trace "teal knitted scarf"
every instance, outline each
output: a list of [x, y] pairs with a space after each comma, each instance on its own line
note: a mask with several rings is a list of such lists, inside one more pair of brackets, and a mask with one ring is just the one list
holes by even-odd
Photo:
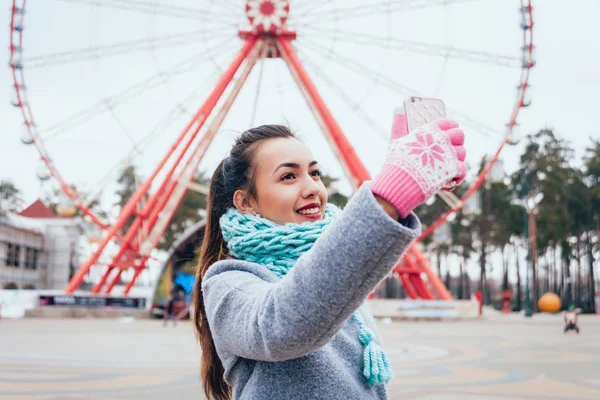
[[[234, 208], [230, 208], [220, 219], [220, 225], [224, 239], [227, 244], [230, 254], [238, 259], [263, 265], [272, 272], [279, 277], [285, 276], [294, 265], [299, 257], [311, 248], [326, 228], [341, 212], [337, 207], [331, 204], [327, 204], [324, 218], [318, 221], [299, 224], [289, 223], [282, 226], [260, 216], [244, 214]], [[394, 376], [383, 349], [374, 340], [374, 332], [366, 326], [358, 310], [353, 313], [353, 318], [359, 326], [359, 339], [364, 347], [363, 360], [363, 373], [370, 386], [386, 383]]]

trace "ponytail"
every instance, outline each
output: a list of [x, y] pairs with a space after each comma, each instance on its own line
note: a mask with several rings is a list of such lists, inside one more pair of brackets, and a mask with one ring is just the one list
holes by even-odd
[[194, 309], [194, 322], [196, 333], [201, 349], [201, 366], [200, 370], [204, 391], [208, 399], [221, 400], [232, 400], [232, 388], [224, 379], [224, 366], [218, 356], [207, 319], [202, 291], [202, 281], [209, 267], [215, 263], [228, 257], [229, 253], [221, 231], [219, 220], [229, 208], [234, 207], [233, 196], [236, 190], [245, 189], [251, 197], [255, 195], [255, 191], [253, 175], [253, 155], [258, 145], [261, 141], [273, 138], [295, 138], [294, 134], [287, 127], [279, 125], [265, 125], [245, 131], [236, 141], [228, 157], [219, 164], [211, 179], [207, 204], [207, 214], [204, 238], [201, 246], [199, 263], [196, 270], [193, 299]]
[[227, 249], [221, 231], [219, 223], [219, 202], [214, 200], [219, 200], [220, 195], [224, 192], [223, 165], [224, 159], [217, 168], [211, 180], [207, 205], [207, 216], [204, 236], [201, 248], [199, 265], [197, 267], [193, 300], [194, 304], [194, 322], [197, 335], [202, 350], [201, 361], [201, 375], [203, 382], [204, 391], [209, 399], [212, 397], [216, 400], [231, 400], [231, 387], [224, 381], [224, 367], [216, 352], [210, 329], [207, 320], [201, 288], [202, 280], [207, 270], [211, 265], [227, 256]]

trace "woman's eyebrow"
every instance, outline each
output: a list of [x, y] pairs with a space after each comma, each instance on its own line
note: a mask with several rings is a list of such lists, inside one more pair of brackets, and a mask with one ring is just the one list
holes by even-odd
[[[273, 174], [275, 174], [280, 168], [287, 167], [295, 169], [299, 169], [300, 167], [300, 165], [296, 163], [282, 163], [278, 165], [274, 171]], [[318, 164], [318, 162], [313, 160], [313, 161], [309, 163], [309, 167], [311, 167], [317, 164]]]

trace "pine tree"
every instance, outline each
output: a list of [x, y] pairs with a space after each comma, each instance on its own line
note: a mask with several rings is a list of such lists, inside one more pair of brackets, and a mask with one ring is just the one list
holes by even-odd
[[8, 212], [18, 212], [22, 208], [23, 202], [21, 191], [10, 181], [4, 180], [0, 180], [0, 215], [4, 214]]

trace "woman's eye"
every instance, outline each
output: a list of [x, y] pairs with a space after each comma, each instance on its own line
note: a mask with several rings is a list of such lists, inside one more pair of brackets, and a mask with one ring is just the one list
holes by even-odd
[[294, 178], [294, 174], [292, 173], [288, 173], [284, 175], [281, 178], [281, 180], [289, 180]]
[[320, 177], [321, 175], [321, 171], [319, 170], [315, 170], [311, 172], [311, 176], [316, 177]]

